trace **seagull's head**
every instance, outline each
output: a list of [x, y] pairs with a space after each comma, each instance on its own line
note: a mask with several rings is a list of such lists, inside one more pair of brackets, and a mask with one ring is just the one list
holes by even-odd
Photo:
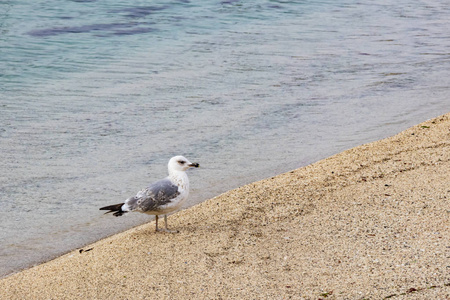
[[168, 165], [169, 172], [174, 171], [185, 171], [190, 168], [193, 167], [197, 168], [200, 165], [197, 163], [192, 163], [183, 156], [175, 156], [170, 159]]

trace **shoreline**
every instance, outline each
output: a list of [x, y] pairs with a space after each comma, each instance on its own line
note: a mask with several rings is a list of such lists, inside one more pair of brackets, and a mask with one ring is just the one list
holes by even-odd
[[448, 222], [450, 213], [448, 180], [450, 173], [450, 112], [412, 127], [394, 136], [347, 150], [307, 166], [237, 188], [170, 216], [169, 225], [181, 233], [175, 234], [154, 233], [154, 221], [111, 236], [47, 262], [0, 279], [1, 299], [31, 298], [35, 299], [112, 298], [116, 299], [152, 297], [212, 299], [221, 298], [235, 298], [248, 299], [254, 297], [278, 299], [346, 299], [382, 298], [405, 299], [445, 299], [450, 297], [450, 279], [448, 261], [450, 249], [450, 233]]

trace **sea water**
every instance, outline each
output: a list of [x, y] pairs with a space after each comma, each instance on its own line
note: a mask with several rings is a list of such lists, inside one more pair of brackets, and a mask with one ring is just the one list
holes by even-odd
[[410, 126], [449, 111], [450, 105], [450, 7], [447, 1], [379, 0], [364, 2], [347, 0], [297, 1], [188, 1], [146, 1], [56, 0], [14, 1], [2, 0], [0, 4], [0, 276], [28, 267], [117, 232], [150, 221], [151, 217], [138, 214], [117, 218], [102, 213], [98, 207], [119, 203], [153, 181], [166, 176], [168, 158], [180, 154], [201, 165], [200, 169], [190, 170], [191, 192], [188, 207], [233, 188], [303, 166], [357, 145], [390, 136]]

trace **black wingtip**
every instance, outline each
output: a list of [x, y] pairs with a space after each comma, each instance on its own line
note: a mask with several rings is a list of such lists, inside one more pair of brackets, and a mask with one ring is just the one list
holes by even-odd
[[106, 206], [98, 209], [101, 210], [109, 210], [104, 214], [107, 214], [113, 212], [113, 215], [117, 217], [122, 215], [126, 212], [121, 209], [124, 204], [125, 203], [119, 203], [121, 204], [117, 204], [108, 206]]
[[127, 212], [124, 211], [119, 211], [112, 214], [116, 217], [117, 217], [121, 216]]

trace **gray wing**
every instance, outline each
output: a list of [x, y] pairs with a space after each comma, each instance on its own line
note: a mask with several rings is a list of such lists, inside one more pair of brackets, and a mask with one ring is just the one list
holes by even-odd
[[137, 193], [137, 195], [126, 200], [125, 204], [126, 203], [130, 211], [137, 210], [142, 212], [153, 211], [158, 211], [161, 206], [169, 203], [180, 194], [178, 191], [178, 186], [174, 184], [167, 178], [155, 182], [148, 187]]

